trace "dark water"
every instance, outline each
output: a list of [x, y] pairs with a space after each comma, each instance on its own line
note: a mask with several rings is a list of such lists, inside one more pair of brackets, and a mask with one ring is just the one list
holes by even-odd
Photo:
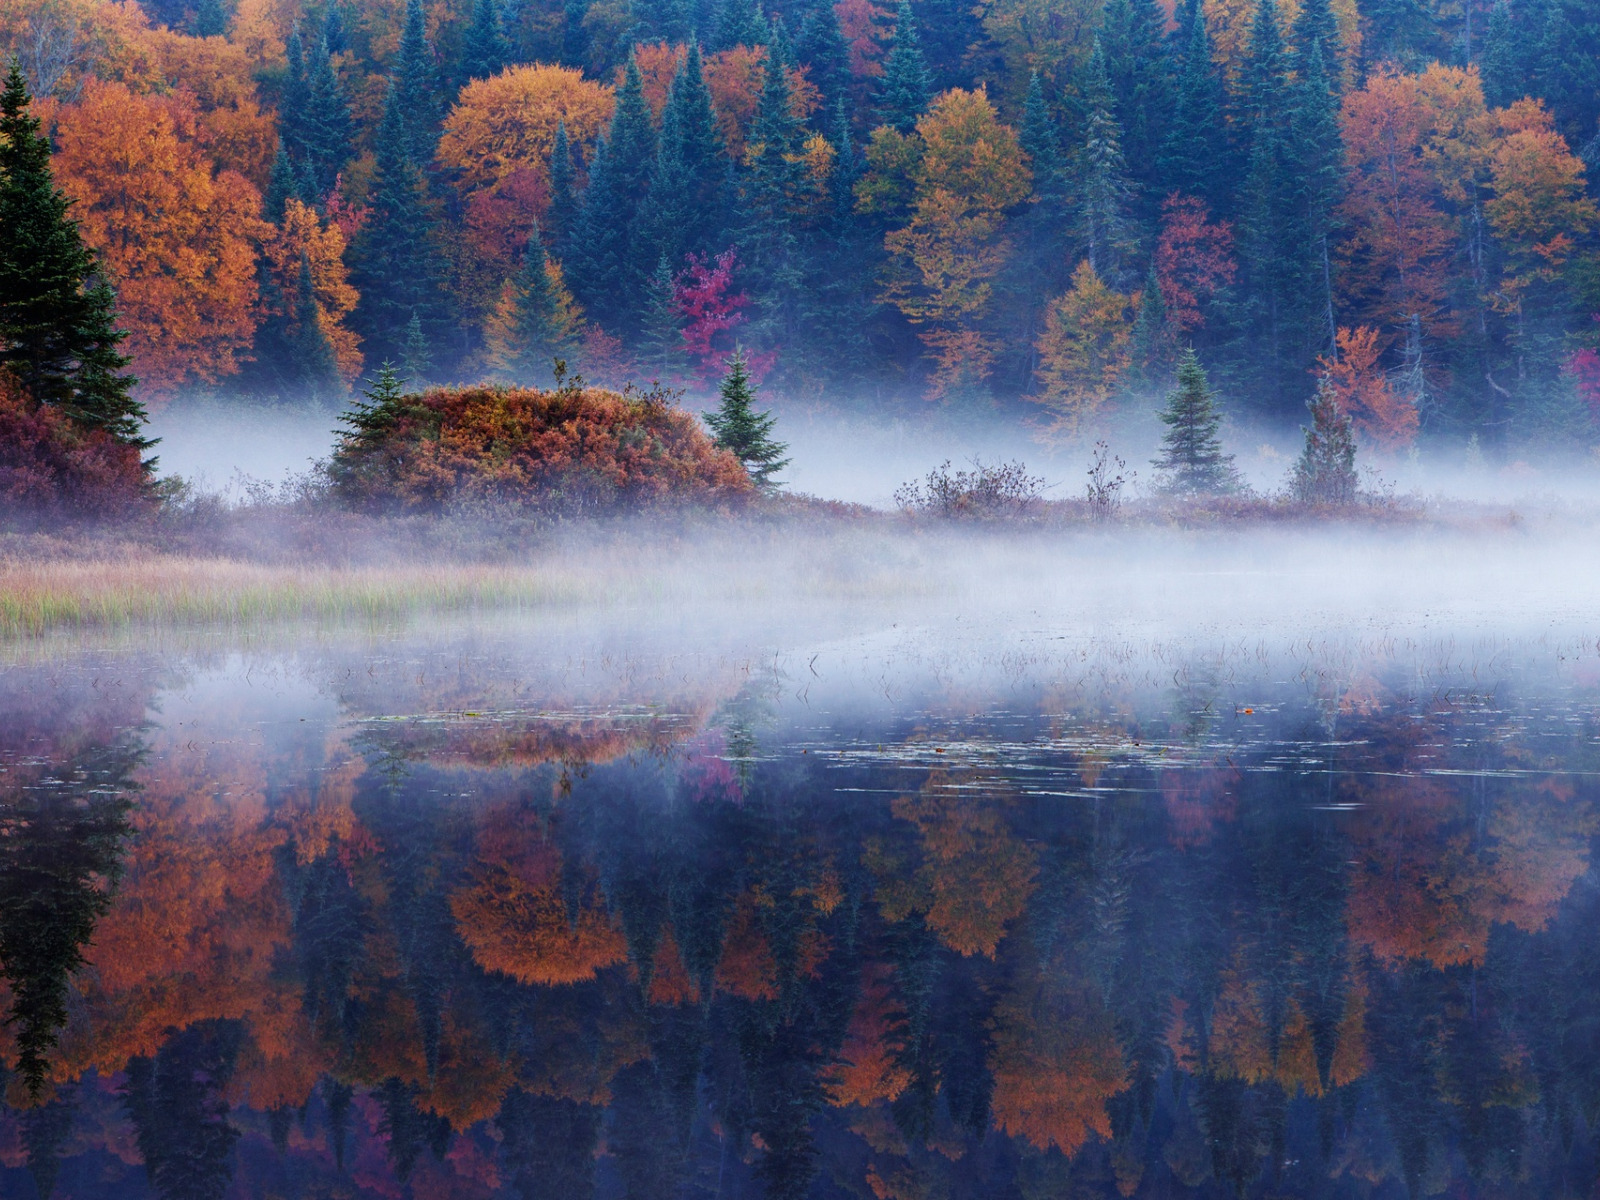
[[5, 1197], [747, 1197], [1590, 1196], [1600, 1175], [1600, 885], [1592, 853], [1600, 822], [1600, 658], [1580, 640], [1468, 637], [1066, 642], [1046, 632], [1001, 643], [948, 631], [841, 634], [802, 652], [569, 641], [549, 631], [476, 630], [418, 640], [372, 637], [276, 646], [60, 653], [0, 667], [0, 954], [8, 990], [0, 1191]]

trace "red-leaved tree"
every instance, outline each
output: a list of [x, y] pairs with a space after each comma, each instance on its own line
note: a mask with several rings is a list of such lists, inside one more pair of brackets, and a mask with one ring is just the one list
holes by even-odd
[[1235, 279], [1232, 226], [1227, 222], [1212, 222], [1204, 201], [1174, 192], [1163, 202], [1161, 227], [1155, 255], [1158, 284], [1169, 327], [1177, 337], [1193, 331], [1205, 323], [1200, 306]]
[[[674, 307], [684, 321], [683, 332], [684, 348], [701, 383], [709, 385], [719, 379], [734, 348], [733, 338], [724, 336], [746, 320], [742, 311], [750, 301], [747, 294], [733, 288], [733, 274], [738, 264], [735, 251], [730, 248], [713, 258], [694, 254], [687, 255], [688, 266], [676, 277], [673, 295]], [[748, 369], [758, 384], [770, 370], [776, 359], [775, 351], [746, 357]]]

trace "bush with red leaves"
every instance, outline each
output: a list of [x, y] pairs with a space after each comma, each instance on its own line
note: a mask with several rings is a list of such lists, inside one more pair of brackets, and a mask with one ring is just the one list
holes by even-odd
[[683, 506], [731, 507], [753, 499], [756, 490], [736, 457], [716, 447], [692, 415], [674, 406], [665, 392], [619, 392], [569, 384], [549, 391], [504, 387], [443, 388], [376, 399], [353, 414], [327, 469], [333, 494], [345, 504], [366, 510], [419, 512], [511, 508], [562, 516]]
[[24, 519], [46, 517], [126, 517], [148, 508], [153, 502], [137, 447], [122, 444], [101, 431], [86, 431], [56, 408], [35, 402], [17, 382], [0, 372], [0, 513]]

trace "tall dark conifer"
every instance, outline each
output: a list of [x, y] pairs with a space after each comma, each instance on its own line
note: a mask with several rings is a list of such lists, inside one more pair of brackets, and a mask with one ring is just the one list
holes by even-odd
[[845, 94], [850, 82], [850, 61], [848, 44], [845, 39], [832, 0], [815, 0], [800, 27], [794, 48], [797, 61], [807, 68], [810, 80], [822, 93], [823, 112], [832, 113]]
[[1116, 288], [1123, 283], [1137, 249], [1137, 229], [1132, 218], [1133, 195], [1121, 149], [1121, 131], [1115, 119], [1103, 53], [1097, 39], [1086, 70], [1084, 89], [1085, 118], [1084, 141], [1077, 168], [1076, 225], [1087, 259], [1102, 279]]
[[670, 263], [680, 263], [685, 253], [711, 253], [723, 230], [726, 204], [722, 143], [697, 43], [691, 45], [683, 62], [674, 76], [662, 114], [658, 156], [649, 186], [644, 239], [657, 255], [665, 255]]
[[12, 58], [0, 102], [0, 365], [11, 370], [36, 401], [56, 406], [85, 427], [103, 430], [119, 441], [144, 449], [155, 444], [141, 436], [145, 409], [130, 395], [135, 380], [125, 372], [129, 361], [119, 350], [125, 335], [117, 329], [114, 296], [69, 212], [69, 202], [53, 181], [50, 146], [30, 108], [30, 98], [20, 65]]
[[510, 47], [504, 32], [500, 7], [496, 0], [476, 0], [472, 21], [464, 37], [462, 55], [462, 73], [468, 80], [488, 78], [498, 74], [508, 62]]
[[762, 96], [749, 138], [759, 149], [744, 183], [744, 223], [740, 236], [741, 255], [759, 311], [755, 324], [769, 343], [795, 344], [794, 330], [799, 319], [799, 286], [801, 277], [793, 215], [800, 168], [795, 160], [801, 131], [792, 114], [791, 92], [786, 72], [773, 56], [766, 64]]
[[293, 166], [285, 149], [280, 143], [262, 201], [262, 216], [268, 221], [275, 224], [281, 223], [284, 217], [288, 200], [297, 197], [298, 185]]
[[1307, 294], [1314, 298], [1308, 307], [1305, 333], [1310, 349], [1316, 353], [1334, 354], [1337, 322], [1334, 304], [1332, 248], [1344, 175], [1344, 161], [1337, 88], [1326, 67], [1320, 41], [1313, 44], [1294, 88], [1291, 121], [1292, 143], [1290, 157], [1297, 194], [1299, 226], [1306, 248], [1300, 260]]
[[551, 246], [558, 258], [565, 256], [567, 243], [578, 214], [578, 203], [575, 191], [575, 170], [572, 158], [569, 139], [564, 120], [559, 120], [549, 163], [550, 201], [547, 211], [546, 225]]
[[331, 193], [339, 174], [351, 154], [352, 121], [350, 108], [332, 61], [326, 39], [318, 41], [309, 64], [306, 109], [299, 123], [305, 167], [314, 185], [319, 199]]
[[441, 287], [443, 274], [435, 241], [435, 221], [421, 173], [413, 157], [406, 111], [407, 101], [397, 84], [391, 84], [385, 113], [374, 143], [376, 167], [369, 197], [370, 213], [356, 240], [354, 280], [361, 296], [355, 316], [369, 353], [384, 358], [398, 358], [407, 323], [415, 312], [431, 341], [442, 338], [446, 323]]
[[1148, 216], [1160, 199], [1160, 153], [1174, 114], [1175, 88], [1171, 61], [1164, 43], [1165, 15], [1156, 0], [1109, 0], [1105, 7], [1101, 41], [1115, 116], [1122, 130], [1122, 147], [1130, 176], [1139, 186]]
[[1497, 0], [1491, 11], [1481, 54], [1478, 60], [1485, 102], [1491, 108], [1506, 107], [1524, 94], [1526, 77], [1517, 43], [1517, 30], [1507, 0]]
[[605, 137], [597, 142], [579, 212], [568, 239], [563, 264], [568, 284], [588, 316], [610, 332], [617, 333], [629, 312], [629, 298], [622, 294], [619, 282], [630, 268], [630, 229], [633, 213], [632, 199], [619, 192], [612, 165], [612, 155]]
[[911, 133], [928, 106], [932, 83], [909, 0], [900, 0], [897, 15], [895, 35], [885, 62], [879, 101], [879, 111], [882, 122], [906, 134]]
[[723, 0], [717, 12], [711, 44], [714, 50], [722, 51], [738, 45], [754, 46], [768, 44], [769, 30], [758, 0]]
[[1228, 167], [1230, 158], [1224, 114], [1224, 95], [1221, 78], [1212, 59], [1203, 8], [1194, 3], [1183, 11], [1189, 33], [1179, 68], [1173, 119], [1160, 156], [1159, 167], [1162, 192], [1175, 191], [1207, 200], [1215, 212], [1229, 208]]
[[426, 18], [421, 0], [408, 0], [393, 80], [404, 102], [401, 116], [403, 132], [411, 160], [421, 168], [432, 161], [439, 135], [440, 104], [438, 72], [433, 51], [426, 36]]
[[282, 143], [296, 159], [303, 157], [303, 121], [309, 105], [309, 89], [303, 40], [298, 22], [291, 28], [286, 44], [286, 72], [278, 110], [280, 138]]
[[1324, 61], [1324, 70], [1336, 90], [1341, 90], [1339, 76], [1339, 57], [1341, 46], [1337, 21], [1327, 0], [1303, 0], [1294, 21], [1292, 31], [1293, 65], [1297, 75], [1303, 75], [1308, 66], [1313, 47], [1320, 44]]

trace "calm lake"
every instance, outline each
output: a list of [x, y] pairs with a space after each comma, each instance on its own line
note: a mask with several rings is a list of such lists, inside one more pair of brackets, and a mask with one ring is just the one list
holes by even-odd
[[0, 1194], [6, 1197], [876, 1197], [1574, 1197], [1594, 1194], [1600, 1114], [1600, 653], [1579, 599], [1508, 617], [1410, 604], [1384, 623], [1300, 603], [1279, 621], [1216, 604], [1178, 624], [1097, 604], [1093, 621], [1017, 602], [998, 618], [919, 603], [889, 618], [863, 607], [468, 618], [422, 626], [111, 639], [9, 649], [0, 663], [0, 956], [5, 972]]

